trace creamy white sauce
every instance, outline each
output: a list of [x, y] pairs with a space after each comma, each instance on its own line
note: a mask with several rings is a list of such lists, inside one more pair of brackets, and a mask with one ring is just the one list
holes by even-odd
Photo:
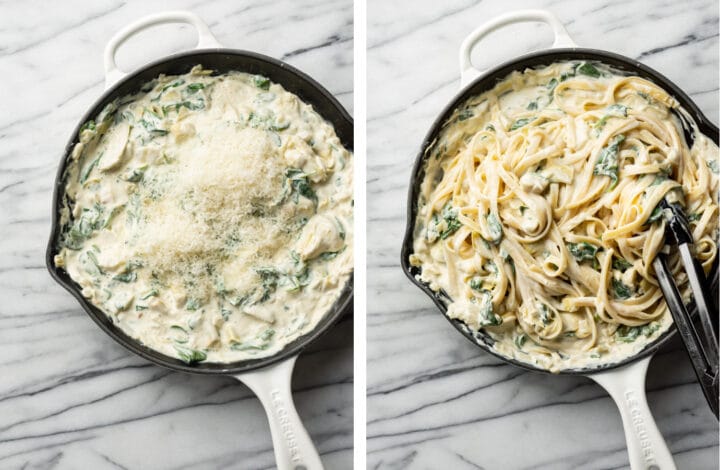
[[230, 362], [273, 355], [298, 337], [313, 330], [339, 296], [349, 278], [353, 265], [352, 154], [342, 146], [333, 128], [311, 106], [264, 77], [235, 72], [216, 76], [198, 66], [184, 76], [160, 76], [141, 92], [112, 104], [84, 127], [66, 171], [65, 203], [61, 216], [63, 231], [55, 264], [65, 268], [85, 296], [131, 336], [151, 348], [189, 362]]

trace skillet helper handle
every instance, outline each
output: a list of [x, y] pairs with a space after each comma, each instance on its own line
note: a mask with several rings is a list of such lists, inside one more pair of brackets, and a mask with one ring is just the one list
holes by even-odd
[[177, 23], [189, 24], [196, 29], [198, 36], [198, 42], [194, 49], [217, 48], [223, 47], [213, 35], [204, 21], [194, 13], [187, 11], [167, 11], [146, 16], [128, 25], [116, 33], [107, 44], [104, 53], [104, 62], [106, 90], [128, 74], [120, 69], [115, 62], [115, 56], [118, 48], [132, 36], [155, 25]]
[[459, 55], [462, 87], [479, 76], [486, 72], [486, 70], [480, 70], [474, 67], [471, 60], [471, 52], [480, 41], [493, 32], [511, 24], [530, 22], [539, 22], [548, 24], [552, 28], [554, 35], [554, 41], [551, 48], [572, 47], [577, 47], [558, 18], [547, 10], [519, 10], [499, 16], [478, 27], [467, 36], [462, 43]]
[[631, 470], [672, 470], [676, 469], [675, 463], [663, 437], [657, 427], [648, 405], [645, 390], [645, 383], [648, 366], [651, 358], [647, 357], [627, 366], [609, 371], [587, 375], [604, 388], [612, 397], [619, 409], [625, 434]]
[[291, 393], [291, 381], [293, 369], [297, 356], [273, 365], [251, 372], [240, 374], [234, 377], [247, 385], [258, 397], [266, 411], [268, 417], [278, 470], [322, 470], [323, 466], [318, 453], [295, 408]]

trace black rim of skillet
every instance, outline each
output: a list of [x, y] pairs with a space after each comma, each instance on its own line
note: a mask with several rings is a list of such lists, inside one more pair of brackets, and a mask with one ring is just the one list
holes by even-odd
[[[512, 72], [554, 63], [560, 61], [576, 61], [581, 60], [596, 61], [650, 80], [673, 96], [695, 121], [700, 131], [718, 144], [718, 128], [704, 115], [693, 101], [678, 87], [663, 75], [649, 67], [631, 58], [601, 50], [581, 48], [563, 48], [535, 52], [524, 55], [493, 68], [467, 85], [452, 99], [435, 120], [425, 137], [413, 167], [409, 188], [406, 229], [401, 252], [401, 265], [404, 272], [411, 281], [431, 298], [447, 320], [472, 343], [501, 360], [527, 370], [544, 373], [552, 373], [547, 370], [499, 354], [491, 345], [495, 342], [484, 330], [474, 334], [463, 322], [447, 317], [447, 303], [451, 299], [443, 292], [435, 292], [426, 284], [415, 278], [422, 270], [409, 264], [409, 257], [413, 252], [413, 235], [417, 210], [416, 202], [424, 175], [425, 152], [435, 139], [455, 109], [471, 97], [491, 89], [494, 85]], [[560, 370], [558, 374], [575, 375], [586, 375], [617, 368], [651, 355], [669, 341], [676, 332], [674, 325], [637, 353], [620, 361], [587, 368], [574, 368]], [[718, 291], [718, 260], [716, 259], [712, 267], [710, 275], [713, 293]], [[694, 304], [690, 311], [695, 312]]]
[[174, 370], [196, 374], [236, 374], [262, 368], [298, 354], [303, 348], [326, 332], [344, 313], [352, 309], [353, 289], [353, 275], [348, 279], [338, 299], [313, 330], [293, 341], [280, 351], [272, 356], [229, 363], [202, 363], [189, 364], [151, 349], [125, 333], [104, 313], [82, 296], [79, 287], [69, 276], [65, 270], [54, 265], [53, 259], [57, 251], [60, 233], [59, 216], [65, 186], [63, 177], [69, 156], [78, 140], [78, 132], [81, 125], [98, 114], [106, 104], [118, 98], [140, 91], [141, 86], [161, 74], [172, 75], [188, 73], [193, 66], [199, 64], [220, 74], [233, 71], [264, 75], [313, 106], [316, 111], [334, 126], [337, 134], [344, 146], [353, 151], [353, 119], [332, 94], [306, 74], [279, 60], [252, 52], [229, 49], [210, 49], [185, 52], [171, 55], [150, 63], [129, 74], [111, 87], [93, 104], [76, 126], [66, 147], [58, 169], [54, 187], [51, 233], [46, 253], [46, 265], [52, 277], [76, 298], [85, 311], [102, 330], [126, 349], [156, 364]]

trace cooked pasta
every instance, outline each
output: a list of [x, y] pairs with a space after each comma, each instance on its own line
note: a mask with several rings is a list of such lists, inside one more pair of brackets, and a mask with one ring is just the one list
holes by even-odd
[[[635, 353], [665, 331], [672, 322], [651, 264], [664, 245], [665, 220], [658, 204], [663, 198], [683, 204], [694, 232], [694, 254], [708, 272], [717, 254], [718, 206], [718, 147], [691, 123], [692, 142], [687, 142], [679, 115], [687, 116], [675, 100], [655, 84], [636, 76], [629, 76], [594, 62], [564, 62], [514, 73], [483, 94], [471, 98], [456, 109], [426, 153], [425, 175], [420, 191], [411, 264], [420, 267], [419, 279], [449, 296], [448, 316], [463, 322], [471, 331], [485, 330], [495, 341], [494, 348], [502, 355], [552, 371], [595, 366], [616, 361]], [[677, 255], [670, 254], [671, 268], [685, 298], [691, 294]]]

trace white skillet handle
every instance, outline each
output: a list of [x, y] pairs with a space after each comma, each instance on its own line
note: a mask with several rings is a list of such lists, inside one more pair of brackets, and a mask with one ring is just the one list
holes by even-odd
[[478, 43], [489, 34], [505, 26], [517, 23], [530, 22], [543, 22], [551, 26], [554, 36], [553, 48], [566, 47], [577, 47], [558, 18], [548, 11], [542, 10], [520, 10], [499, 16], [478, 27], [465, 38], [460, 48], [460, 54], [461, 86], [465, 85], [485, 72], [474, 67], [471, 61], [471, 52]]
[[106, 89], [124, 77], [128, 73], [119, 69], [115, 61], [115, 56], [118, 48], [127, 40], [134, 35], [155, 25], [173, 23], [183, 23], [191, 25], [197, 30], [198, 36], [198, 42], [195, 49], [208, 48], [218, 48], [222, 46], [212, 34], [207, 26], [199, 16], [187, 11], [170, 11], [149, 15], [144, 17], [118, 31], [110, 40], [106, 46], [104, 53], [104, 64], [106, 80]]
[[647, 369], [651, 358], [648, 357], [625, 367], [588, 376], [602, 386], [611, 396], [619, 408], [625, 433], [630, 465], [632, 470], [672, 470], [676, 469], [672, 456], [661, 434], [658, 429], [648, 406], [645, 391], [645, 384]]
[[291, 379], [293, 369], [297, 356], [279, 363], [256, 371], [237, 375], [236, 378], [244, 383], [257, 395], [266, 411], [268, 417], [278, 470], [323, 470], [322, 463], [315, 447], [300, 419], [295, 408], [291, 393]]

